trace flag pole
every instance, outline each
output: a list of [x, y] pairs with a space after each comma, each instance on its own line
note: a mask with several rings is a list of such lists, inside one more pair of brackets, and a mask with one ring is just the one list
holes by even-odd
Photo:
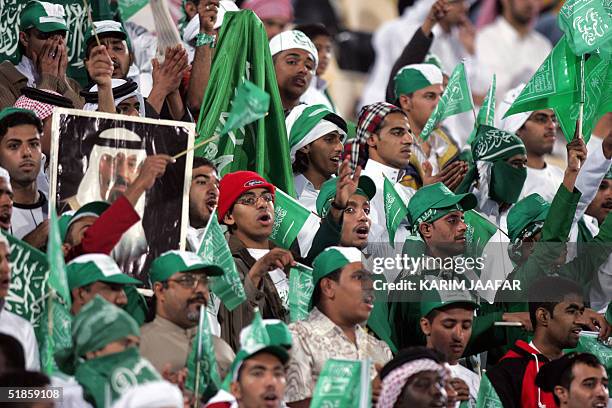
[[196, 149], [210, 142], [217, 140], [221, 136], [215, 136], [213, 137], [200, 142], [189, 148], [179, 153], [172, 157], [175, 160], [185, 155], [191, 151]]
[[205, 315], [206, 311], [204, 305], [200, 305], [200, 311], [198, 331], [198, 340], [196, 358], [196, 374], [194, 391], [196, 399], [195, 404], [195, 408], [200, 408], [200, 372], [201, 368], [202, 346], [202, 336], [201, 329], [204, 322]]
[[45, 370], [47, 375], [51, 376], [53, 368], [53, 350], [54, 346], [52, 342], [53, 342], [53, 310], [52, 312], [53, 305], [53, 301], [54, 291], [51, 287], [47, 300], [47, 338], [46, 349], [47, 353], [45, 361]]
[[582, 53], [580, 63], [580, 93], [579, 116], [579, 121], [577, 125], [578, 127], [578, 138], [583, 139], [583, 121], [584, 107], [586, 96], [585, 78], [584, 74], [585, 68], [585, 54]]

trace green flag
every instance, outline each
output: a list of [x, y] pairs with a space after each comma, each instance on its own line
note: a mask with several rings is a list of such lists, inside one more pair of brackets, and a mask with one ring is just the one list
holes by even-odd
[[460, 62], [455, 68], [452, 73], [447, 86], [442, 95], [436, 107], [429, 118], [419, 136], [422, 140], [426, 140], [431, 133], [438, 125], [445, 118], [471, 110], [473, 106], [472, 98], [465, 71], [464, 63]]
[[474, 258], [481, 256], [486, 245], [491, 238], [496, 234], [498, 229], [496, 225], [492, 223], [478, 212], [473, 210], [469, 210], [464, 213], [464, 221], [466, 225], [466, 233], [465, 233], [467, 253]]
[[489, 126], [494, 126], [495, 99], [496, 83], [496, 76], [494, 73], [492, 83], [483, 101], [483, 103], [479, 110], [473, 129], [468, 139], [467, 144], [470, 145], [473, 141], [476, 135], [478, 126], [482, 124]]
[[362, 408], [371, 406], [371, 385], [369, 379], [369, 359], [364, 361], [354, 360], [329, 359], [325, 363], [317, 381], [311, 402], [310, 408], [321, 408], [325, 407], [346, 408]]
[[119, 0], [118, 4], [121, 17], [125, 22], [127, 20], [147, 5], [149, 4], [149, 0]]
[[204, 304], [200, 308], [200, 315], [197, 334], [192, 343], [192, 347], [187, 362], [188, 374], [185, 383], [185, 387], [192, 392], [196, 392], [196, 383], [198, 384], [197, 389], [197, 395], [203, 395], [211, 397], [217, 392], [221, 382], [218, 372], [213, 345], [212, 336], [206, 318], [207, 313]]
[[211, 215], [202, 240], [200, 247], [197, 253], [206, 259], [210, 259], [224, 270], [224, 274], [220, 276], [214, 276], [210, 277], [210, 287], [213, 293], [219, 297], [229, 311], [233, 310], [239, 305], [246, 300], [246, 295], [232, 255], [217, 219], [216, 209]]
[[[580, 335], [578, 344], [574, 350], [564, 350], [564, 352], [576, 351], [577, 352], [586, 352], [595, 355], [597, 358], [605, 368], [609, 378], [612, 374], [612, 347], [606, 345], [597, 339], [598, 333], [596, 332], [588, 332], [582, 331]], [[609, 392], [612, 392], [612, 383], [608, 385]]]
[[270, 103], [270, 96], [264, 91], [248, 80], [240, 84], [236, 90], [236, 94], [231, 104], [231, 110], [228, 118], [221, 132], [222, 135], [226, 135], [229, 132], [245, 126], [265, 116], [268, 111]]
[[503, 408], [503, 405], [499, 397], [489, 379], [486, 373], [482, 378], [480, 384], [478, 396], [477, 401], [477, 408]]
[[587, 53], [591, 53], [599, 49], [601, 55], [609, 55], [612, 50], [612, 4], [610, 1], [594, 0], [567, 0], [559, 12], [558, 19], [560, 28], [565, 34], [568, 40], [568, 43], [574, 53], [579, 56]]
[[226, 13], [219, 35], [208, 84], [202, 105], [197, 127], [199, 138], [210, 138], [221, 134], [230, 115], [231, 108], [230, 101], [244, 79], [251, 81], [255, 86], [270, 95], [270, 108], [267, 116], [247, 125], [231, 131], [196, 151], [197, 155], [206, 157], [215, 163], [221, 176], [237, 170], [253, 170], [294, 197], [295, 192], [283, 111], [267, 37], [261, 21], [249, 10]]
[[53, 209], [51, 213], [47, 251], [49, 274], [46, 287], [46, 309], [43, 313], [40, 329], [41, 337], [41, 365], [46, 373], [50, 375], [58, 369], [53, 356], [56, 350], [67, 348], [71, 347], [72, 340], [71, 333], [72, 317], [70, 313], [71, 305], [71, 298], [67, 278], [59, 226], [56, 213]]
[[295, 267], [291, 268], [289, 278], [289, 309], [291, 322], [293, 322], [306, 319], [309, 314], [308, 306], [314, 290], [313, 277], [313, 269], [298, 263]]
[[297, 238], [300, 245], [300, 249], [303, 255], [308, 252], [314, 236], [320, 225], [320, 218], [303, 206], [297, 201], [279, 188], [280, 189], [276, 189], [274, 205], [275, 211], [273, 228], [269, 238], [274, 244], [288, 250]]
[[405, 218], [408, 212], [408, 209], [401, 196], [390, 181], [384, 176], [383, 196], [384, 194], [384, 208], [386, 220], [386, 226], [388, 231], [389, 241], [392, 246], [394, 246], [394, 239], [396, 231], [400, 224]]

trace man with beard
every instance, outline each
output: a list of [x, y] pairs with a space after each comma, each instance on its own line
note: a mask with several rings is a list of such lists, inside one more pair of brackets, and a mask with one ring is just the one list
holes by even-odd
[[39, 357], [39, 352], [34, 330], [30, 322], [11, 312], [5, 309], [5, 303], [8, 296], [11, 282], [11, 266], [9, 262], [10, 250], [10, 246], [8, 241], [4, 235], [0, 233], [0, 333], [8, 334], [16, 338], [20, 343], [23, 348], [23, 352], [25, 357], [26, 369], [31, 370], [38, 370], [40, 366]]
[[608, 384], [608, 376], [604, 365], [591, 353], [570, 353], [542, 366], [535, 379], [537, 385], [545, 391], [551, 392], [558, 407], [563, 408], [604, 408], [608, 406], [609, 393]]
[[299, 31], [294, 30], [283, 32], [277, 35], [270, 40], [270, 49], [274, 64], [276, 77], [279, 89], [282, 105], [286, 115], [295, 107], [300, 103], [300, 99], [307, 90], [309, 86], [318, 64], [318, 53], [316, 48], [309, 38], [303, 33]]
[[[556, 137], [557, 119], [552, 109], [545, 109], [529, 112], [521, 112], [502, 119], [500, 129], [516, 134], [524, 142], [527, 158], [527, 177], [519, 198], [523, 198], [533, 193], [537, 193], [547, 201], [552, 201], [558, 185], [563, 181], [563, 171], [556, 166], [546, 162], [545, 157], [552, 153]], [[524, 83], [507, 92], [499, 110], [505, 113], [524, 88]]]
[[9, 173], [14, 195], [10, 227], [10, 233], [16, 237], [25, 241], [36, 248], [42, 248], [46, 245], [48, 230], [47, 210], [48, 204], [46, 195], [38, 189], [37, 179], [41, 165], [41, 145], [40, 138], [43, 131], [42, 122], [38, 119], [33, 111], [19, 108], [6, 108], [0, 112], [0, 166], [4, 167]]
[[286, 267], [295, 265], [296, 260], [306, 265], [310, 265], [315, 257], [325, 248], [337, 244], [340, 238], [340, 225], [343, 210], [347, 208], [347, 203], [356, 190], [360, 172], [359, 167], [354, 175], [350, 170], [348, 160], [345, 160], [339, 170], [337, 191], [328, 215], [322, 220], [316, 231], [311, 231], [313, 238], [308, 249], [303, 248], [304, 244], [298, 237], [289, 250], [276, 247], [269, 238], [273, 231], [275, 222], [274, 202], [275, 187], [256, 173], [248, 171], [239, 171], [225, 175], [221, 180], [218, 213], [219, 222], [227, 225], [229, 233], [228, 244], [245, 290], [247, 300], [230, 312], [223, 304], [220, 309], [219, 318], [223, 338], [237, 351], [239, 344], [239, 335], [241, 330], [253, 320], [253, 307], [258, 306], [264, 318], [289, 321], [289, 307], [288, 303], [289, 281]]
[[314, 212], [316, 208], [317, 197], [322, 184], [336, 174], [342, 160], [343, 142], [346, 137], [347, 126], [344, 120], [323, 105], [310, 105], [302, 104], [293, 109], [286, 119], [286, 125], [289, 138], [290, 151], [294, 176], [297, 198], [304, 207]]
[[441, 353], [446, 357], [452, 377], [450, 381], [451, 385], [456, 392], [459, 401], [467, 401], [472, 406], [476, 405], [480, 379], [477, 374], [458, 363], [466, 348], [472, 332], [474, 313], [479, 307], [478, 303], [474, 302], [469, 293], [461, 291], [439, 291], [433, 290], [424, 294], [420, 304], [421, 312], [420, 327], [427, 340], [426, 346]]
[[[186, 364], [192, 342], [196, 335], [201, 305], [207, 306], [209, 300], [208, 277], [223, 275], [223, 270], [217, 266], [209, 263], [194, 253], [183, 251], [168, 251], [153, 261], [149, 274], [154, 289], [155, 319], [143, 326], [140, 348], [141, 354], [152, 362], [154, 367], [167, 378], [181, 377], [186, 370]], [[217, 336], [213, 336], [213, 346], [221, 377], [225, 375], [235, 355], [229, 346]]]
[[586, 316], [584, 315], [583, 288], [572, 281], [557, 277], [544, 277], [534, 282], [529, 288], [529, 312], [534, 331], [533, 339], [529, 344], [522, 340], [518, 340], [499, 362], [487, 371], [487, 376], [504, 407], [534, 407], [543, 406], [552, 407], [556, 406], [551, 392], [547, 392], [535, 384], [533, 380], [540, 368], [546, 363], [561, 357], [564, 349], [576, 347], [582, 327], [588, 324]]
[[313, 265], [313, 280], [314, 290], [309, 305], [310, 313], [306, 320], [297, 322], [290, 325], [293, 340], [293, 344], [287, 376], [290, 380], [286, 392], [286, 401], [290, 407], [307, 407], [312, 397], [316, 382], [326, 361], [330, 358], [356, 360], [371, 358], [373, 363], [370, 372], [370, 380], [374, 380], [373, 397], [377, 398], [380, 391], [374, 364], [382, 366], [392, 358], [392, 353], [387, 345], [366, 332], [360, 325], [368, 319], [373, 308], [372, 279], [371, 272], [366, 269], [362, 260], [362, 253], [355, 247], [329, 247], [315, 258]]
[[382, 388], [380, 397], [376, 408], [420, 408], [445, 407], [447, 403], [447, 393], [444, 386], [447, 381], [447, 374], [439, 355], [433, 351], [422, 347], [413, 347], [402, 351], [384, 366], [381, 372]]
[[10, 177], [8, 172], [4, 168], [0, 167], [0, 230], [7, 232], [11, 229], [11, 219], [13, 207], [13, 191], [10, 182]]

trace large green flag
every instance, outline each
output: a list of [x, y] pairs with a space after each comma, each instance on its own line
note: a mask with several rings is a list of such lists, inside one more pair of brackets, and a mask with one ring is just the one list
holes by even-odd
[[316, 233], [320, 225], [320, 218], [303, 206], [296, 200], [280, 189], [276, 189], [274, 205], [275, 211], [273, 228], [269, 238], [275, 245], [288, 250], [297, 238], [302, 256], [306, 255], [312, 243], [312, 239]]
[[473, 109], [473, 104], [472, 97], [466, 75], [464, 63], [460, 62], [454, 69], [449, 79], [448, 84], [441, 97], [436, 107], [429, 118], [419, 136], [422, 140], [426, 140], [432, 132], [442, 120], [450, 116], [462, 113]]
[[473, 141], [477, 133], [478, 126], [482, 124], [493, 127], [494, 125], [495, 100], [496, 82], [496, 74], [493, 75], [492, 83], [485, 97], [477, 115], [474, 127], [467, 141], [467, 144], [470, 145]]
[[407, 206], [404, 202], [401, 196], [390, 181], [384, 176], [383, 194], [384, 198], [384, 206], [386, 222], [390, 245], [394, 246], [394, 240], [396, 231], [400, 224], [405, 218], [408, 212]]
[[306, 266], [298, 263], [295, 267], [291, 268], [289, 276], [289, 305], [291, 322], [302, 320], [305, 320], [309, 314], [308, 306], [314, 290], [313, 275], [313, 270]]
[[477, 408], [503, 408], [503, 405], [499, 397], [489, 379], [486, 373], [482, 378], [480, 385], [479, 390], [477, 401]]
[[464, 221], [466, 225], [466, 231], [465, 235], [466, 239], [466, 247], [469, 255], [475, 258], [481, 256], [488, 241], [496, 234], [498, 229], [496, 225], [491, 222], [475, 210], [469, 210], [464, 213]]
[[67, 278], [59, 226], [56, 213], [53, 209], [51, 213], [47, 252], [49, 268], [49, 274], [46, 287], [46, 308], [43, 313], [39, 333], [41, 334], [40, 343], [44, 343], [41, 349], [41, 365], [46, 373], [50, 375], [58, 369], [53, 356], [56, 350], [70, 348], [72, 343], [71, 330], [72, 317], [70, 313], [71, 305], [71, 298]]
[[234, 130], [197, 150], [195, 154], [208, 158], [216, 164], [221, 175], [238, 170], [250, 170], [255, 171], [290, 195], [295, 197], [295, 192], [283, 111], [267, 37], [261, 21], [249, 10], [226, 13], [219, 35], [208, 84], [202, 105], [197, 127], [199, 137], [197, 141], [220, 135], [231, 110], [230, 101], [239, 85], [248, 80], [270, 95], [270, 108], [267, 116], [255, 122]]
[[224, 275], [210, 277], [210, 288], [222, 301], [227, 309], [231, 311], [246, 300], [246, 295], [232, 255], [217, 219], [216, 209], [211, 215], [207, 226], [199, 249], [197, 253], [206, 259], [212, 260], [215, 264], [221, 267], [224, 271]]
[[600, 55], [609, 57], [612, 50], [612, 2], [599, 0], [567, 0], [559, 12], [558, 19], [560, 28], [565, 34], [568, 39], [568, 43], [574, 53], [578, 56], [598, 50], [600, 51]]
[[351, 360], [329, 359], [325, 363], [317, 381], [311, 402], [310, 408], [322, 408], [326, 407], [345, 408], [360, 408], [371, 407], [371, 386], [369, 378], [369, 372], [370, 360]]
[[200, 308], [200, 315], [197, 334], [192, 343], [192, 347], [187, 362], [188, 374], [185, 383], [185, 387], [192, 392], [196, 392], [196, 382], [198, 385], [196, 394], [211, 397], [217, 392], [221, 382], [218, 372], [213, 345], [212, 337], [206, 316], [207, 314], [206, 308], [203, 304]]

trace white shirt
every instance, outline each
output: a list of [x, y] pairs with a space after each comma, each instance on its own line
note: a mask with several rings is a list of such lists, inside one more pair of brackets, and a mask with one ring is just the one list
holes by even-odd
[[312, 212], [317, 213], [316, 206], [316, 202], [319, 192], [314, 186], [304, 175], [300, 173], [294, 176], [294, 181], [297, 199], [300, 203], [303, 206]]
[[28, 79], [27, 87], [36, 87], [37, 80], [39, 79], [39, 76], [33, 61], [24, 55], [22, 57], [18, 64], [14, 67], [22, 74]]
[[27, 370], [38, 371], [40, 370], [40, 365], [39, 352], [33, 328], [30, 322], [15, 314], [3, 308], [0, 312], [0, 333], [9, 335], [15, 338], [21, 343], [24, 352], [26, 367]]
[[557, 166], [548, 164], [542, 169], [538, 169], [527, 167], [527, 177], [519, 198], [520, 200], [533, 193], [537, 193], [547, 201], [551, 203], [559, 187], [563, 183], [564, 172]]
[[[361, 174], [370, 177], [376, 186], [376, 193], [370, 202], [370, 212], [369, 217], [372, 222], [372, 227], [371, 232], [372, 236], [379, 236], [383, 239], [388, 240], [388, 234], [386, 226], [386, 219], [384, 207], [384, 176], [394, 184], [398, 181], [400, 174], [400, 170], [380, 163], [372, 159], [368, 159], [366, 165]], [[407, 219], [399, 226], [395, 236], [395, 242], [403, 244], [407, 235], [407, 231], [405, 227], [407, 224]], [[401, 185], [396, 190], [404, 195], [404, 201], [406, 204], [415, 193], [414, 189]]]
[[48, 204], [46, 196], [39, 189], [40, 196], [39, 200], [36, 204], [24, 205], [13, 202], [13, 209], [11, 219], [11, 224], [10, 233], [17, 238], [21, 239], [33, 230], [47, 218]]
[[[289, 310], [288, 297], [289, 299], [289, 280], [287, 275], [281, 268], [277, 268], [269, 272], [269, 275], [273, 282], [275, 286], [283, 305], [286, 310]], [[247, 248], [247, 250], [252, 257], [256, 260], [260, 259], [267, 254], [271, 250], [267, 249], [261, 249]]]
[[[475, 44], [477, 57], [482, 69], [486, 72], [485, 76], [491, 78], [494, 72], [496, 76], [496, 100], [502, 101], [506, 92], [522, 83], [526, 84], [550, 52], [552, 48], [550, 42], [543, 36], [535, 30], [529, 31], [526, 35], [522, 36], [500, 15], [496, 21], [485, 27], [477, 33]], [[497, 111], [496, 114], [497, 124], [505, 112]]]
[[310, 105], [321, 104], [325, 106], [334, 113], [335, 111], [334, 107], [330, 100], [325, 93], [327, 86], [327, 82], [321, 78], [313, 76], [309, 86], [305, 93], [301, 97], [299, 101]]
[[[477, 399], [480, 383], [480, 378], [477, 374], [470, 370], [460, 364], [453, 365], [449, 365], [451, 373], [455, 377], [459, 378], [465, 382], [469, 388], [470, 400], [471, 406], [476, 406]], [[457, 408], [459, 407], [460, 403], [458, 400], [456, 407]]]

